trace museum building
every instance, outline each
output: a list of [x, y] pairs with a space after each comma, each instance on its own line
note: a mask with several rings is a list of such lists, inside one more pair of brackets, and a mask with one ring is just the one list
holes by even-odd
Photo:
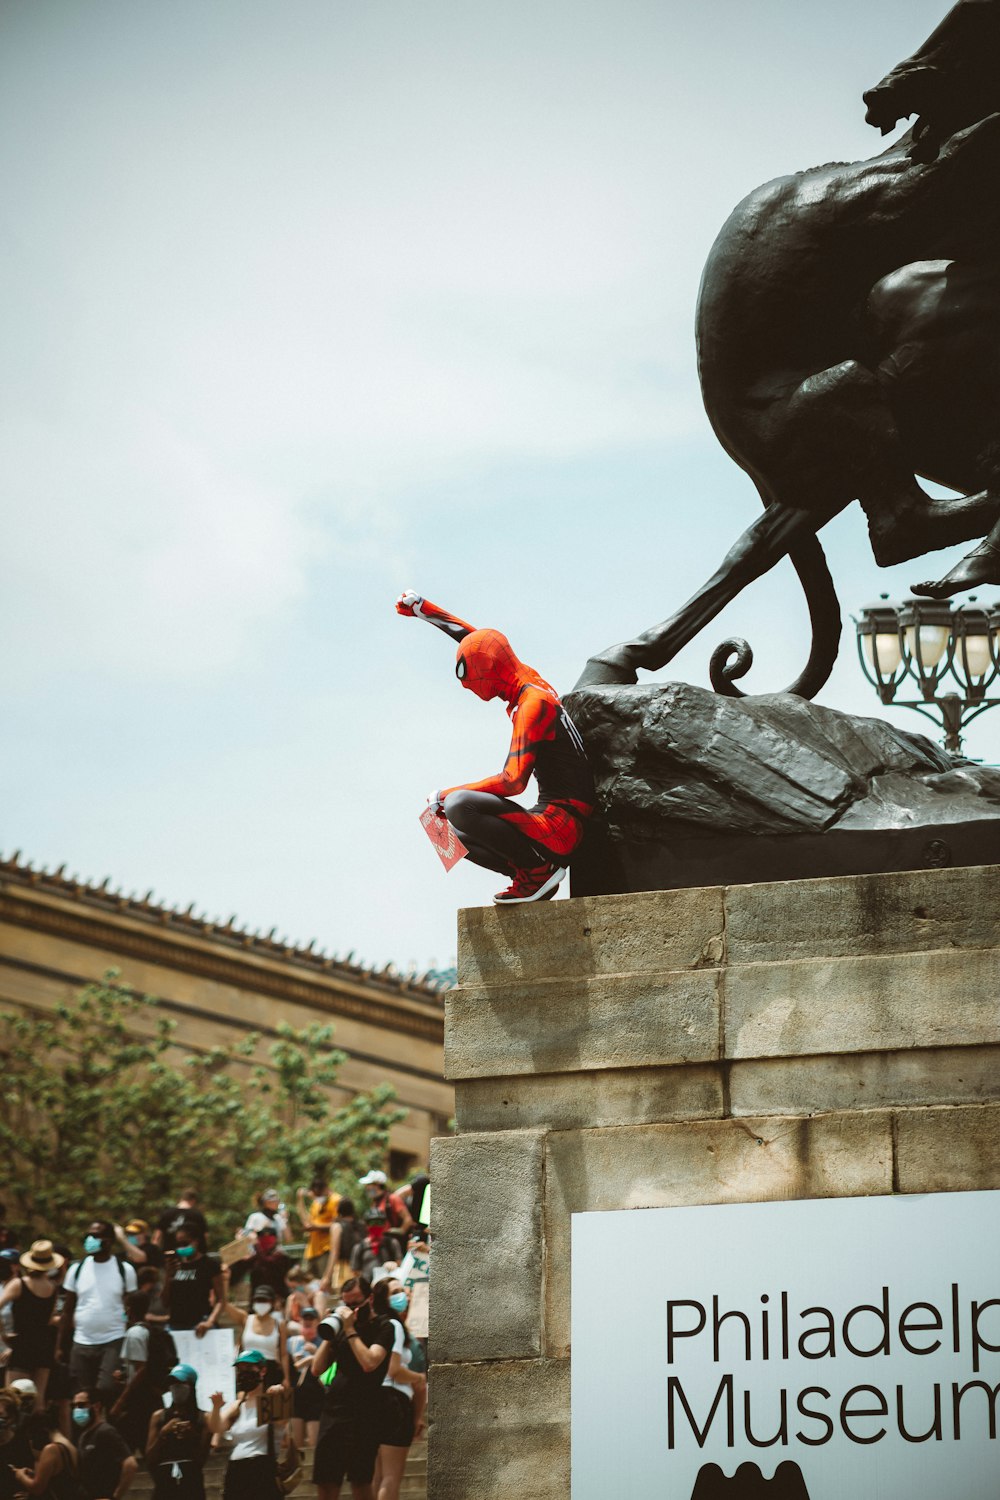
[[[233, 917], [225, 923], [156, 903], [153, 899], [112, 890], [108, 879], [98, 886], [32, 866], [17, 855], [0, 861], [0, 1008], [13, 1006], [40, 1012], [51, 1010], [114, 968], [125, 985], [158, 998], [160, 1011], [175, 1023], [174, 1041], [180, 1052], [195, 1053], [237, 1043], [256, 1031], [265, 1044], [275, 1038], [281, 1021], [299, 1030], [317, 1022], [333, 1024], [335, 1045], [347, 1054], [334, 1093], [340, 1103], [379, 1084], [390, 1084], [407, 1115], [391, 1129], [388, 1173], [398, 1181], [427, 1164], [431, 1138], [446, 1133], [454, 1110], [454, 1091], [443, 1079], [444, 987], [437, 976], [400, 975], [390, 965], [381, 972], [281, 940], [240, 928]], [[153, 1030], [155, 1019], [135, 1021]]]

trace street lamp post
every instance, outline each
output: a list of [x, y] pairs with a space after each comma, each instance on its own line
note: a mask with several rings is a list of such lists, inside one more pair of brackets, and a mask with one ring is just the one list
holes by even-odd
[[[910, 707], [939, 724], [944, 733], [944, 749], [960, 757], [963, 731], [970, 722], [991, 707], [1000, 705], [1000, 696], [988, 697], [987, 692], [1000, 675], [1000, 606], [982, 607], [972, 595], [966, 604], [953, 608], [949, 603], [911, 598], [896, 603], [883, 594], [877, 602], [863, 608], [856, 624], [859, 656], [863, 670], [884, 704]], [[912, 683], [921, 695], [917, 699], [900, 697], [900, 691]]]

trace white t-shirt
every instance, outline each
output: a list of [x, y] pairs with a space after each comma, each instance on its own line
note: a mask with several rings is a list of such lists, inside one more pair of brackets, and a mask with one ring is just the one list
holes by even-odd
[[149, 1347], [149, 1328], [139, 1323], [127, 1328], [120, 1352], [120, 1358], [125, 1367], [126, 1378], [129, 1382], [134, 1378], [138, 1366], [148, 1363]]
[[106, 1262], [98, 1262], [89, 1256], [81, 1262], [71, 1267], [65, 1279], [64, 1290], [76, 1293], [77, 1300], [74, 1312], [74, 1341], [80, 1345], [91, 1346], [113, 1342], [124, 1337], [127, 1323], [123, 1296], [137, 1288], [136, 1272], [130, 1263], [117, 1261], [113, 1255]]
[[243, 1234], [270, 1232], [275, 1233], [280, 1240], [287, 1227], [288, 1221], [288, 1214], [282, 1207], [277, 1210], [273, 1217], [261, 1211], [254, 1211], [248, 1217], [243, 1227]]
[[[398, 1354], [403, 1365], [408, 1369], [412, 1362], [412, 1353], [407, 1344], [405, 1333], [403, 1326], [398, 1320], [393, 1319], [394, 1337], [393, 1347], [391, 1353]], [[412, 1400], [413, 1394], [413, 1385], [392, 1379], [387, 1372], [384, 1385], [401, 1392]]]

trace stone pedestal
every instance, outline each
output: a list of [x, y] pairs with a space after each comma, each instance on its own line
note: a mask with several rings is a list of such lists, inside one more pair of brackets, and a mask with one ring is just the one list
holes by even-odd
[[[585, 898], [511, 909], [473, 909], [460, 914], [459, 988], [448, 997], [445, 1073], [456, 1089], [457, 1135], [435, 1142], [432, 1155], [435, 1225], [431, 1309], [430, 1500], [564, 1500], [569, 1495], [570, 1219], [578, 1211], [1000, 1187], [1000, 865]], [[624, 1298], [643, 1261], [638, 1243], [607, 1271], [611, 1294]]]

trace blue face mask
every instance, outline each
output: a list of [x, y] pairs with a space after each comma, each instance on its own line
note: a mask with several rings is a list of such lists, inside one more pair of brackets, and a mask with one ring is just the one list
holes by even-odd
[[127, 1237], [128, 1243], [134, 1246], [138, 1245], [139, 1238], [138, 1234], [128, 1234]]
[[177, 1246], [176, 1252], [179, 1258], [186, 1260], [193, 1258], [196, 1252], [196, 1247], [192, 1245]]
[[85, 1237], [84, 1244], [84, 1249], [87, 1255], [91, 1255], [99, 1253], [103, 1248], [104, 1242], [100, 1237], [89, 1234]]
[[389, 1305], [392, 1310], [400, 1313], [405, 1312], [408, 1306], [408, 1296], [403, 1292], [392, 1294], [389, 1299]]
[[72, 1413], [72, 1417], [75, 1424], [81, 1428], [89, 1425], [91, 1417], [90, 1409], [86, 1407], [74, 1407]]

